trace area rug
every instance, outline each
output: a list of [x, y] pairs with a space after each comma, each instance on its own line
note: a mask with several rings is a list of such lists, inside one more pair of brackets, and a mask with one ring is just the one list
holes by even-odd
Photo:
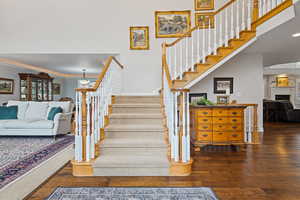
[[86, 187], [74, 188], [58, 187], [46, 200], [112, 200], [110, 199], [117, 200], [190, 200], [218, 200], [214, 193], [210, 188], [203, 187], [185, 188], [187, 187], [165, 188], [156, 188], [134, 187]]
[[61, 136], [54, 140], [53, 137], [0, 137], [0, 189], [9, 183], [15, 180], [43, 162], [47, 160], [57, 153], [59, 152], [73, 143], [74, 143], [74, 137], [70, 135], [64, 135], [66, 136]]

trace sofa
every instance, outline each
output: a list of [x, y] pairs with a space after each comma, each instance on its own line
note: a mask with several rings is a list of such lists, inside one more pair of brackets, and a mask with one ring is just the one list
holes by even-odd
[[300, 122], [300, 109], [295, 109], [290, 101], [279, 101], [279, 111], [280, 121], [289, 122]]
[[[54, 101], [50, 102], [16, 101], [8, 101], [7, 106], [18, 106], [17, 119], [0, 120], [0, 136], [54, 136], [61, 134], [66, 134], [71, 132], [71, 121], [73, 105], [71, 102], [60, 102]], [[57, 107], [61, 108], [62, 112], [55, 115], [53, 120], [48, 120], [48, 115], [52, 108]]]

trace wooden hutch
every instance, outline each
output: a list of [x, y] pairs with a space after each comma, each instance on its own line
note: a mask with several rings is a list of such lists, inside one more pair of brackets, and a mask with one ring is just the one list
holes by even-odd
[[200, 146], [211, 145], [238, 145], [245, 144], [244, 139], [244, 110], [247, 106], [233, 105], [217, 105], [213, 106], [191, 106], [191, 135], [192, 141], [195, 151], [200, 151]]
[[33, 74], [29, 73], [19, 73], [20, 81], [20, 100], [23, 101], [52, 101], [53, 99], [53, 77], [51, 77], [46, 73]]

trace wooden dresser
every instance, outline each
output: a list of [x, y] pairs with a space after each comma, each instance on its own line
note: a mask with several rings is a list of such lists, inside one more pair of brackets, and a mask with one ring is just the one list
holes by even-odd
[[206, 145], [210, 144], [215, 145], [233, 145], [244, 144], [244, 112], [245, 106], [231, 105], [217, 105], [215, 106], [191, 106], [191, 136], [192, 142], [196, 151], [200, 151], [200, 147]]

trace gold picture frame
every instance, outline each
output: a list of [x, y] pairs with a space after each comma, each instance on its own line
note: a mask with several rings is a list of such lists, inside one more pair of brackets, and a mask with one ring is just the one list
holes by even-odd
[[277, 87], [289, 87], [289, 78], [287, 77], [277, 77], [276, 79], [276, 83]]
[[209, 27], [209, 23], [210, 21], [210, 25], [211, 29], [215, 28], [215, 22], [214, 13], [212, 12], [208, 12], [204, 13], [195, 13], [195, 22], [196, 26], [197, 26], [201, 29], [208, 29]]
[[130, 27], [130, 49], [133, 50], [148, 50], [150, 49], [149, 34], [149, 27], [147, 26], [136, 26], [134, 27]]
[[196, 11], [210, 10], [214, 10], [214, 0], [194, 0], [195, 8]]
[[191, 28], [191, 13], [190, 9], [185, 11], [156, 11], [155, 14], [155, 20], [156, 38], [175, 38], [184, 36]]
[[0, 78], [0, 94], [13, 94], [14, 92], [14, 80], [12, 79], [4, 78]]

